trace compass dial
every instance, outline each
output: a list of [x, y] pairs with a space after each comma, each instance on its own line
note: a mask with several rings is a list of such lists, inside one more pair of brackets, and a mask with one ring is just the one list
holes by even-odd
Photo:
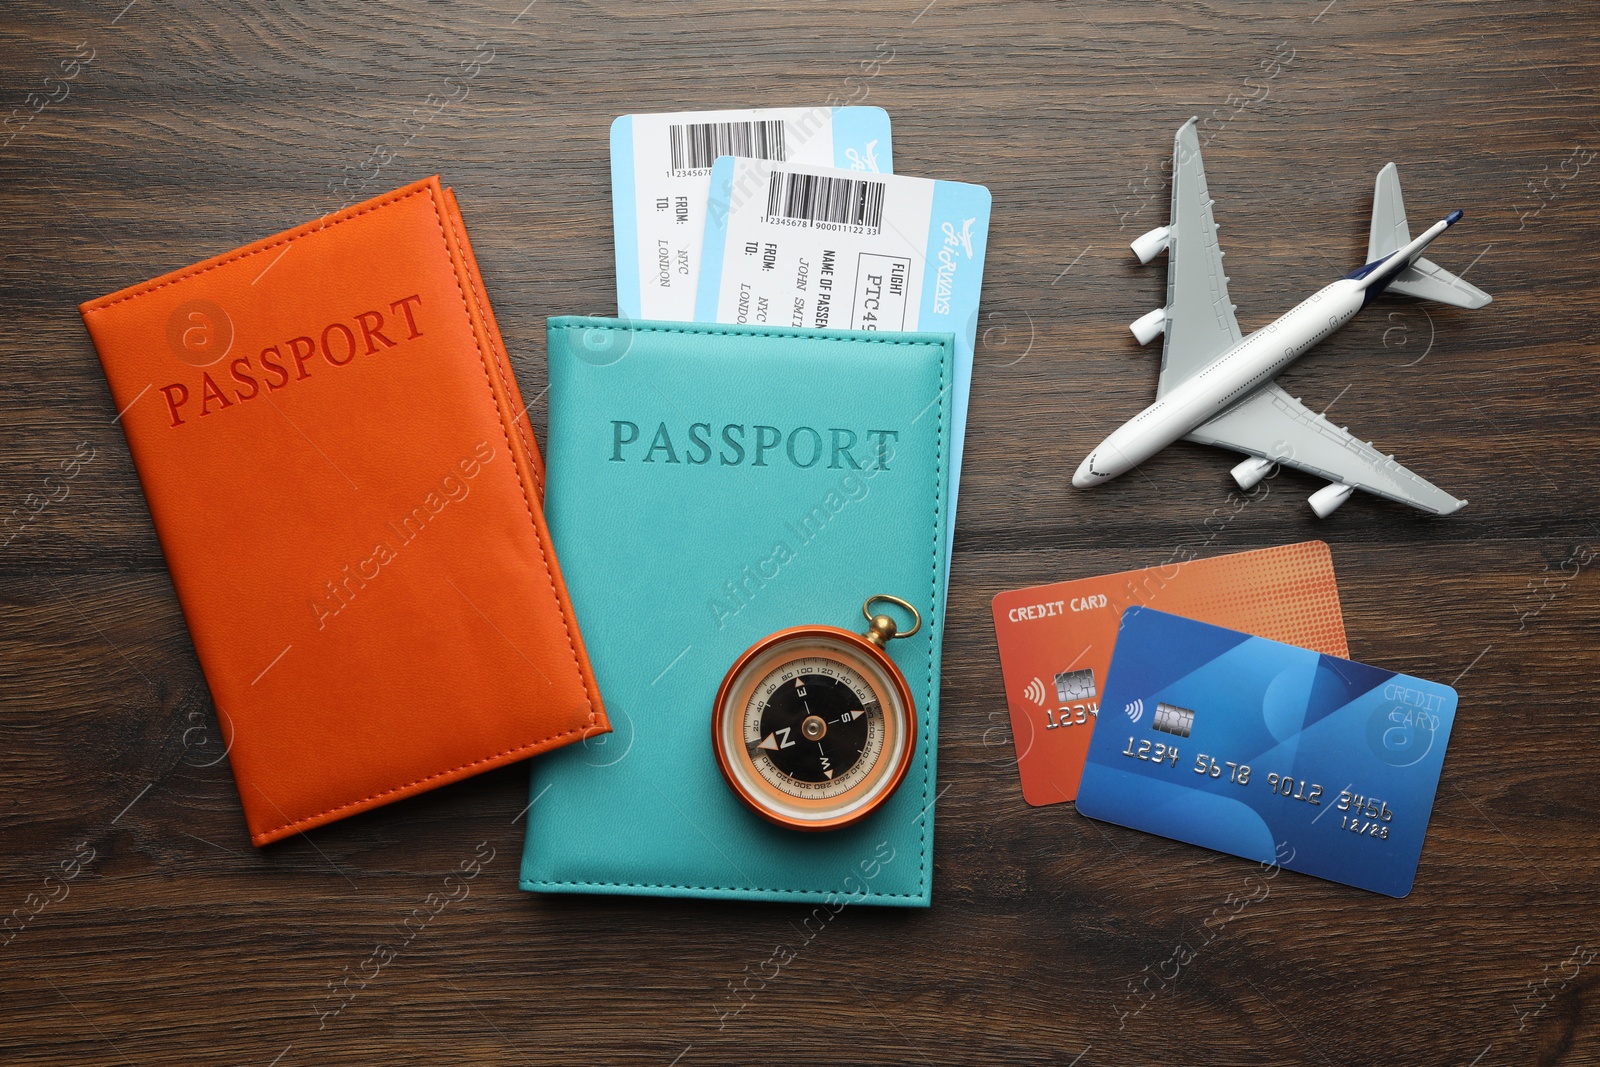
[[883, 751], [884, 734], [882, 702], [864, 677], [849, 665], [823, 656], [805, 655], [777, 664], [757, 683], [744, 709], [744, 738], [755, 770], [772, 786], [794, 797], [820, 799], [841, 795], [861, 782]]
[[915, 710], [903, 680], [890, 658], [858, 635], [828, 627], [804, 627], [775, 634], [748, 650], [725, 678], [714, 713], [713, 734], [720, 766], [739, 797], [766, 818], [797, 829], [826, 829], [850, 824], [872, 811], [892, 793], [906, 772], [915, 735]]

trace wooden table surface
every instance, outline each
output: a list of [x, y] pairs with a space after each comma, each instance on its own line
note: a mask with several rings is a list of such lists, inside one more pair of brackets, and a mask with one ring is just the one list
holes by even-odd
[[[865, 5], [403, 0], [382, 5], [9, 0], [0, 16], [0, 319], [0, 614], [0, 911], [17, 917], [0, 952], [0, 1061], [10, 1064], [1323, 1064], [1600, 1064], [1596, 712], [1600, 449], [1595, 278], [1600, 259], [1597, 9], [1577, 2], [974, 3], [969, 0], [869, 0]], [[834, 98], [888, 108], [898, 171], [987, 184], [994, 205], [947, 625], [932, 909], [847, 909], [775, 980], [744, 982], [806, 914], [800, 906], [530, 896], [515, 888], [526, 768], [507, 768], [259, 850], [250, 847], [210, 701], [107, 389], [76, 304], [328, 212], [354, 184], [370, 195], [437, 171], [456, 187], [525, 396], [542, 390], [544, 317], [615, 310], [606, 127], [623, 112], [815, 103]], [[1414, 893], [1400, 901], [1288, 874], [1177, 969], [1170, 960], [1243, 885], [1254, 865], [1021, 800], [988, 601], [1006, 588], [1311, 538], [1332, 545], [1353, 657], [1457, 685], [1462, 700]], [[1158, 356], [1133, 343], [1125, 324], [1162, 301], [1165, 267], [1139, 268], [1126, 243], [1164, 221], [1172, 132], [1192, 114], [1206, 118], [1206, 161], [1242, 326], [1250, 330], [1362, 260], [1374, 172], [1396, 160], [1415, 222], [1463, 207], [1467, 219], [1429, 253], [1495, 295], [1476, 313], [1387, 297], [1287, 374], [1285, 384], [1472, 505], [1443, 520], [1359, 495], [1327, 522], [1304, 506], [1317, 482], [1288, 472], [1242, 511], [1229, 507], [1228, 455], [1183, 444], [1091, 495], [1067, 484], [1085, 451], [1151, 399]], [[494, 854], [486, 875], [335, 1017], [318, 1019], [331, 988], [480, 841]], [[442, 109], [443, 82], [474, 54], [493, 59]], [[64, 862], [78, 875], [40, 909], [45, 877]], [[365, 186], [362, 168], [380, 147], [398, 157]], [[71, 480], [43, 481], [76, 457]]]

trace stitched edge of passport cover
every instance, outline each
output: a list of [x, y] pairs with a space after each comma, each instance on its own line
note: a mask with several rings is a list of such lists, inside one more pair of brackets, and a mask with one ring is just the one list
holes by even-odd
[[513, 416], [513, 421], [526, 448], [533, 476], [536, 498], [542, 502], [545, 486], [545, 473], [543, 461], [499, 328], [485, 290], [476, 258], [467, 235], [457, 200], [451, 188], [445, 186], [442, 191], [453, 233], [463, 254], [474, 301], [484, 322], [491, 348], [496, 357], [495, 367], [517, 414]]

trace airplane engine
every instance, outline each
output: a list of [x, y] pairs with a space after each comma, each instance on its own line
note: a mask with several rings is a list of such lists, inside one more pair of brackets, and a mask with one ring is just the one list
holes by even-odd
[[1142, 264], [1147, 264], [1168, 247], [1170, 235], [1170, 227], [1163, 226], [1149, 231], [1133, 241], [1130, 246], [1133, 251]]
[[1146, 345], [1165, 332], [1166, 324], [1166, 309], [1158, 308], [1141, 317], [1130, 324], [1130, 329], [1140, 345]]
[[1231, 475], [1241, 489], [1250, 490], [1262, 481], [1275, 465], [1272, 461], [1258, 457], [1250, 457], [1232, 468]]
[[1326, 518], [1339, 508], [1353, 493], [1353, 487], [1339, 483], [1331, 483], [1309, 496], [1308, 503], [1318, 518]]

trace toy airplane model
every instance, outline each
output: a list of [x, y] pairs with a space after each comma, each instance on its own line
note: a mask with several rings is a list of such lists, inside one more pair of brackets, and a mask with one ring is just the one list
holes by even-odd
[[1129, 470], [1180, 438], [1249, 454], [1231, 473], [1241, 489], [1254, 488], [1278, 462], [1330, 480], [1308, 500], [1316, 516], [1326, 518], [1358, 489], [1436, 514], [1448, 514], [1466, 505], [1304, 406], [1274, 383], [1277, 375], [1314, 345], [1336, 331], [1384, 290], [1467, 308], [1483, 307], [1492, 297], [1420, 256], [1427, 245], [1463, 215], [1458, 209], [1413, 239], [1408, 229], [1397, 170], [1391, 162], [1377, 176], [1366, 265], [1323, 288], [1261, 330], [1243, 337], [1233, 314], [1199, 149], [1194, 118], [1175, 135], [1171, 223], [1142, 235], [1130, 246], [1144, 264], [1165, 249], [1169, 254], [1167, 304], [1130, 324], [1141, 345], [1165, 333], [1165, 347], [1155, 403], [1111, 434], [1085, 458], [1072, 479], [1075, 486], [1089, 489]]

